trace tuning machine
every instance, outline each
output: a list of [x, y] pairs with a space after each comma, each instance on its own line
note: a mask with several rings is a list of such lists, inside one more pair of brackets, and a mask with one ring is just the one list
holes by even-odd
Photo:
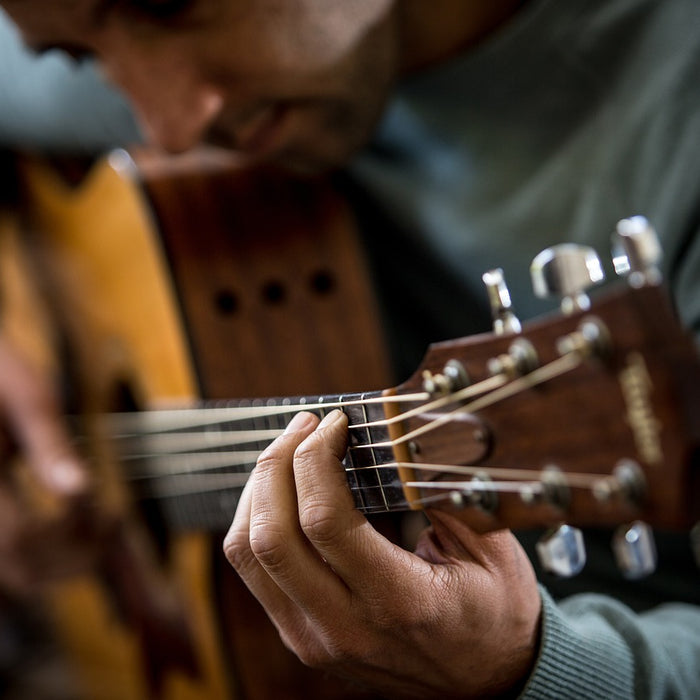
[[626, 276], [631, 286], [640, 287], [649, 284], [658, 284], [661, 280], [661, 274], [658, 267], [662, 257], [662, 250], [657, 233], [645, 217], [640, 215], [620, 220], [616, 226], [612, 244], [613, 262], [616, 273], [621, 276]]
[[609, 501], [614, 498], [622, 498], [629, 504], [639, 508], [643, 503], [647, 494], [647, 485], [642, 467], [635, 461], [631, 459], [623, 459], [618, 462], [610, 476], [601, 478], [593, 485], [593, 495], [597, 501], [602, 502]]
[[589, 310], [590, 302], [586, 290], [604, 280], [605, 276], [600, 259], [592, 247], [575, 244], [560, 244], [544, 250], [535, 257], [530, 268], [532, 282], [535, 295], [541, 298], [557, 296], [561, 298], [562, 313], [570, 314], [578, 310]]
[[496, 268], [486, 272], [481, 276], [486, 289], [493, 321], [493, 329], [495, 334], [502, 335], [513, 333], [520, 333], [522, 327], [520, 321], [513, 311], [511, 297], [501, 268]]
[[646, 523], [638, 521], [626, 526], [620, 527], [614, 534], [612, 543], [614, 555], [619, 568], [625, 577], [631, 579], [637, 579], [642, 578], [654, 572], [657, 564], [657, 553], [652, 530]]
[[422, 375], [423, 383], [423, 389], [432, 396], [447, 395], [466, 387], [470, 384], [470, 378], [463, 364], [455, 359], [447, 361], [442, 371], [438, 373], [434, 373], [429, 370], [424, 370]]
[[559, 577], [566, 578], [574, 576], [581, 572], [586, 562], [586, 552], [582, 532], [577, 528], [562, 524], [557, 528], [546, 533], [536, 545], [536, 551], [541, 564], [544, 570]]

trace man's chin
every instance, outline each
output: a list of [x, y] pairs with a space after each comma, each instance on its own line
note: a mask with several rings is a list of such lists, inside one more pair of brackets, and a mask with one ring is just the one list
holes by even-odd
[[349, 144], [339, 144], [334, 148], [330, 147], [323, 149], [319, 148], [317, 144], [315, 148], [304, 148], [300, 146], [291, 146], [272, 154], [268, 154], [265, 162], [279, 170], [299, 175], [310, 176], [321, 176], [341, 169], [346, 166], [357, 152], [361, 150], [361, 146], [353, 147]]
[[297, 155], [280, 154], [280, 156], [273, 158], [268, 161], [269, 166], [275, 169], [292, 175], [308, 177], [322, 176], [338, 169], [343, 164], [339, 163], [332, 163], [326, 160], [322, 160], [311, 158], [307, 156]]

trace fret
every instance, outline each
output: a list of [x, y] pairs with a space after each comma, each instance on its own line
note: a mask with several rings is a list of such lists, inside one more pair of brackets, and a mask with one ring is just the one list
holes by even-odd
[[[362, 433], [358, 431], [349, 430], [348, 449], [342, 463], [346, 471], [346, 477], [357, 508], [365, 513], [369, 506], [365, 499], [365, 491], [362, 486], [358, 472], [353, 469], [353, 463], [350, 448], [362, 437]], [[349, 425], [360, 423], [362, 421], [356, 418], [356, 406], [347, 406], [343, 409], [348, 418]], [[341, 395], [340, 402], [344, 401], [348, 398]], [[355, 435], [356, 432], [360, 434]]]
[[[370, 447], [373, 443], [373, 437], [369, 426], [364, 428], [350, 429], [350, 435], [348, 449], [348, 458], [355, 475], [357, 484], [360, 490], [354, 493], [362, 494], [362, 509], [366, 512], [384, 511], [388, 510], [387, 504], [379, 472], [374, 447]], [[365, 403], [357, 405], [349, 406], [345, 409], [350, 425], [367, 423], [370, 419]], [[359, 397], [364, 400], [364, 396]]]
[[243, 489], [228, 489], [224, 488], [216, 491], [164, 497], [158, 499], [159, 508], [169, 524], [175, 530], [183, 531], [202, 530], [209, 532], [225, 532], [230, 526]]
[[[371, 456], [371, 460], [374, 465], [378, 465], [377, 457], [379, 448], [375, 447], [372, 431], [372, 429], [368, 426], [363, 429], [367, 432], [367, 444], [372, 446], [370, 448]], [[389, 510], [380, 474], [380, 471], [377, 467], [374, 472], [384, 508], [384, 510]], [[362, 404], [362, 410], [364, 422], [368, 423], [375, 418], [370, 417], [366, 404]]]
[[[327, 411], [324, 407], [320, 407], [315, 411], [319, 417], [319, 418], [323, 419], [327, 415]], [[322, 404], [324, 403], [326, 397], [322, 396], [318, 396], [320, 397], [317, 397], [317, 403]]]
[[[199, 407], [216, 415], [211, 421], [194, 420], [189, 426], [178, 422], [172, 428], [139, 435], [136, 431], [125, 440], [130, 456], [124, 460], [126, 467], [136, 481], [141, 499], [157, 503], [163, 516], [173, 528], [223, 531], [230, 525], [247, 476], [253, 470], [258, 454], [267, 447], [275, 435], [282, 432], [293, 414], [303, 409], [312, 411], [321, 418], [338, 406], [346, 413], [350, 425], [348, 451], [343, 461], [349, 486], [358, 509], [367, 514], [407, 508], [396, 468], [391, 466], [395, 459], [392, 448], [376, 446], [389, 440], [386, 427], [353, 427], [385, 419], [379, 392], [342, 395], [291, 397], [202, 403]], [[244, 440], [231, 439], [237, 435], [245, 436]], [[239, 482], [233, 486], [229, 483], [237, 477]]]
[[[348, 450], [344, 463], [348, 476], [348, 480], [358, 509], [366, 513], [386, 512], [407, 507], [396, 467], [391, 466], [395, 459], [392, 448], [376, 446], [389, 440], [388, 432], [384, 426], [350, 428]], [[381, 396], [377, 393], [343, 396], [343, 401], [358, 400], [362, 403], [346, 405], [343, 409], [348, 416], [350, 426], [383, 421], [385, 417], [382, 405], [378, 403], [369, 403], [367, 399]]]

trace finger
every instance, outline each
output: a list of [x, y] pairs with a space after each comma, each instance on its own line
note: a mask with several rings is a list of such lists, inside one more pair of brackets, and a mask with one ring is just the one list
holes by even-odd
[[393, 544], [374, 529], [366, 518], [356, 508], [349, 489], [346, 473], [341, 461], [345, 453], [347, 418], [341, 411], [335, 411], [326, 417], [317, 430], [305, 440], [297, 450], [294, 461], [294, 471], [298, 500], [299, 519], [303, 532], [318, 553], [331, 567], [351, 591], [368, 595], [387, 586], [396, 587], [402, 575], [409, 577], [417, 573], [416, 568], [429, 569], [426, 563]]
[[[251, 591], [261, 604], [278, 631], [283, 642], [298, 655], [310, 663], [323, 656], [323, 647], [303, 609], [286, 594], [264, 567], [253, 552], [250, 545], [251, 515], [255, 494], [264, 492], [267, 488], [266, 480], [261, 485], [259, 475], [264, 470], [257, 466], [242, 493], [231, 527], [224, 541], [224, 550], [228, 560]], [[316, 425], [317, 419], [309, 414], [305, 414], [293, 421], [287, 429], [288, 434], [300, 429], [299, 436], [291, 438], [290, 450]]]
[[253, 493], [257, 488], [257, 469], [253, 471], [242, 493], [230, 528], [224, 540], [223, 547], [227, 559], [247, 586], [263, 607], [268, 615], [280, 631], [305, 625], [305, 617], [299, 609], [274, 582], [254, 555], [250, 545], [250, 524]]
[[256, 485], [252, 494], [250, 520], [250, 546], [257, 560], [280, 589], [309, 616], [319, 620], [318, 603], [323, 600], [322, 618], [337, 613], [348, 601], [348, 592], [344, 585], [309, 543], [299, 523], [293, 465], [296, 451], [318, 424], [318, 419], [311, 414], [303, 413], [295, 417], [285, 433], [262, 454], [256, 467]]
[[10, 425], [10, 429], [20, 449], [27, 459], [28, 465], [45, 486], [56, 493], [68, 496], [81, 494], [86, 491], [89, 481], [88, 474], [72, 448], [71, 442], [60, 412], [56, 398], [49, 388], [49, 384], [18, 357], [16, 353], [3, 342], [0, 346], [0, 361], [2, 374], [0, 378], [0, 404]]

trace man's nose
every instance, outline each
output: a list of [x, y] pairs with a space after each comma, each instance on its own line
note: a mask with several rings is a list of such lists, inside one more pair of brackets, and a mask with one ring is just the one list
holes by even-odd
[[171, 152], [183, 152], [199, 144], [210, 129], [221, 112], [224, 104], [224, 94], [221, 88], [205, 79], [196, 61], [191, 59], [186, 52], [176, 52], [172, 50], [146, 51], [130, 43], [128, 51], [120, 49], [104, 56], [102, 66], [107, 78], [119, 86], [129, 100], [147, 140]]
[[205, 135], [221, 112], [224, 100], [220, 90], [204, 84], [192, 86], [185, 90], [169, 90], [166, 85], [159, 96], [156, 92], [142, 96], [132, 96], [132, 103], [137, 117], [141, 124], [144, 135], [148, 141], [170, 152], [177, 153], [186, 151], [201, 143]]

